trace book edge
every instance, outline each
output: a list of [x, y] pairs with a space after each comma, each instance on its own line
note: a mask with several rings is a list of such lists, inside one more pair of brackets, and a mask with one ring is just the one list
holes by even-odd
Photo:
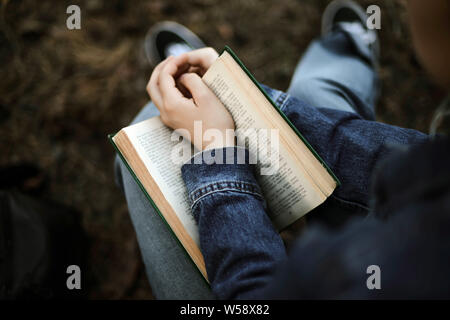
[[131, 175], [138, 185], [141, 190], [149, 201], [152, 206], [155, 210], [177, 242], [189, 259], [194, 266], [197, 271], [201, 276], [201, 277], [207, 284], [210, 288], [210, 284], [193, 260], [175, 233], [172, 229], [162, 213], [160, 211], [136, 175], [118, 148], [113, 139], [113, 138], [117, 133], [113, 134], [108, 134], [108, 140], [112, 145], [121, 160], [128, 170]]

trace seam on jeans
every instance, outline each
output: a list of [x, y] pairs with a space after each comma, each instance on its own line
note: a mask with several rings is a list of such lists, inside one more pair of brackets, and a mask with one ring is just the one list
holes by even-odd
[[192, 204], [191, 207], [192, 209], [200, 199], [217, 192], [230, 191], [234, 191], [244, 193], [252, 194], [263, 198], [259, 187], [255, 184], [242, 181], [218, 181], [197, 189], [193, 191], [189, 194], [189, 198]]

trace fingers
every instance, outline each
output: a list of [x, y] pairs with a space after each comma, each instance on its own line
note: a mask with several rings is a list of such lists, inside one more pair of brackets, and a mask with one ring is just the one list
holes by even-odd
[[176, 86], [176, 83], [174, 77], [178, 70], [177, 64], [173, 63], [173, 59], [169, 59], [163, 67], [159, 74], [159, 83], [158, 83], [160, 91], [163, 101], [169, 104], [176, 103], [175, 100], [179, 100], [185, 98], [181, 93]]
[[[189, 100], [191, 95], [195, 101], [201, 101], [203, 96], [211, 92], [200, 78], [210, 66], [218, 57], [217, 52], [211, 48], [203, 48], [201, 49], [192, 51], [181, 55], [177, 57], [169, 57], [158, 65], [153, 71], [147, 86], [147, 91], [152, 100], [160, 111], [162, 113], [167, 107], [171, 109]], [[185, 93], [184, 87], [188, 90], [190, 94]], [[177, 82], [183, 85], [177, 87]], [[183, 90], [184, 94], [178, 89], [180, 88]], [[186, 72], [195, 72], [191, 73], [186, 74]]]
[[188, 52], [174, 58], [174, 62], [179, 68], [183, 66], [195, 66], [200, 67], [203, 74], [218, 57], [218, 53], [212, 48], [203, 48]]
[[[170, 60], [176, 66], [176, 70], [174, 73], [175, 67], [170, 68], [171, 75], [173, 79], [177, 79], [181, 75], [186, 72], [194, 72], [202, 76], [215, 60], [217, 59], [218, 55], [216, 51], [212, 48], [203, 48], [197, 50], [191, 51], [183, 54], [177, 57], [169, 57], [158, 65], [153, 72], [147, 86], [147, 91], [155, 105], [159, 108], [161, 107], [164, 101], [160, 88], [160, 83], [161, 79], [160, 75], [162, 70]], [[169, 91], [176, 89], [174, 82], [171, 78], [164, 77], [165, 81], [167, 81], [165, 88]]]
[[194, 73], [186, 73], [179, 78], [179, 82], [190, 92], [197, 106], [203, 105], [203, 102], [207, 102], [205, 100], [209, 98], [212, 94], [210, 90], [203, 81], [198, 74]]
[[161, 70], [167, 62], [172, 57], [169, 57], [163, 61], [155, 67], [152, 73], [149, 81], [147, 85], [146, 89], [151, 99], [159, 109], [163, 106], [163, 102], [161, 94], [158, 86], [159, 78], [159, 77]]
[[203, 70], [199, 67], [196, 67], [193, 66], [189, 67], [189, 68], [186, 73], [196, 73], [201, 76], [203, 76], [202, 71]]

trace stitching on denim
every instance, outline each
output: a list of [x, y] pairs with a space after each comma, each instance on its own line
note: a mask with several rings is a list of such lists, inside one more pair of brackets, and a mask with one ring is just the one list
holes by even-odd
[[193, 191], [189, 194], [189, 198], [192, 203], [192, 208], [197, 201], [205, 196], [216, 192], [229, 191], [236, 191], [238, 192], [254, 194], [262, 197], [260, 189], [257, 185], [250, 183], [242, 181], [219, 181], [212, 183], [197, 189]]
[[287, 103], [288, 99], [290, 96], [289, 94], [282, 92], [281, 93], [278, 98], [277, 97], [276, 103], [280, 109], [280, 110], [284, 111], [283, 110], [286, 105], [286, 101]]
[[279, 93], [276, 99], [275, 98], [275, 102], [279, 108], [282, 104], [284, 99], [283, 94], [283, 92], [279, 92]]
[[215, 191], [210, 192], [203, 195], [195, 200], [195, 202], [193, 202], [191, 206], [191, 210], [194, 210], [196, 205], [200, 203], [201, 201], [202, 200], [206, 198], [206, 197], [215, 193], [228, 191], [241, 193], [244, 194], [250, 194], [256, 196], [262, 200], [264, 201], [264, 200], [263, 196], [259, 193], [252, 192], [243, 190], [228, 188], [230, 189], [223, 189]]
[[191, 192], [189, 196], [190, 200], [194, 202], [197, 198], [209, 192], [214, 191], [219, 191], [225, 188], [237, 189], [241, 191], [259, 192], [259, 188], [257, 185], [243, 181], [237, 180], [223, 180], [221, 181], [217, 181], [213, 183], [208, 184], [195, 190]]

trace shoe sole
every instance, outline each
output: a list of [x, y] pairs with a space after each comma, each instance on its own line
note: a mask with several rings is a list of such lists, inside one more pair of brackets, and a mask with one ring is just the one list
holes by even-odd
[[174, 33], [178, 35], [184, 42], [194, 50], [201, 48], [206, 47], [203, 41], [194, 33], [190, 30], [184, 26], [178, 23], [170, 21], [165, 21], [156, 24], [149, 29], [145, 37], [144, 44], [144, 49], [146, 57], [150, 64], [154, 67], [162, 61], [158, 51], [154, 45], [156, 41], [156, 37], [161, 31], [165, 31]]
[[323, 36], [332, 31], [334, 17], [338, 11], [342, 8], [348, 8], [352, 10], [359, 16], [361, 23], [365, 26], [366, 24], [367, 16], [363, 9], [362, 9], [360, 5], [350, 0], [334, 0], [326, 7], [322, 16], [321, 27], [321, 35]]

